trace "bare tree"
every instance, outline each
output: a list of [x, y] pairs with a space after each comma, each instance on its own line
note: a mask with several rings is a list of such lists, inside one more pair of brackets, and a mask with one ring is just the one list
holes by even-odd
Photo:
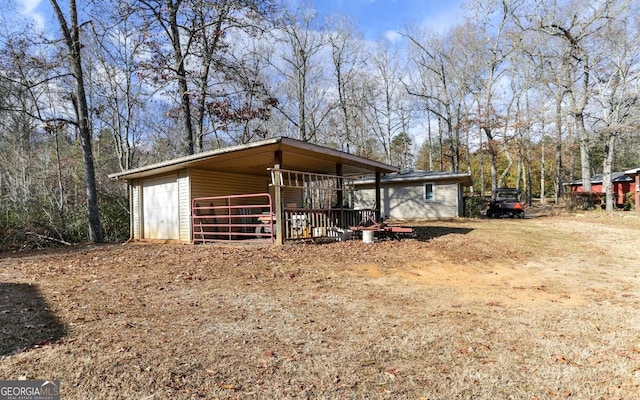
[[409, 131], [412, 120], [412, 108], [407, 99], [407, 94], [401, 80], [406, 69], [406, 65], [398, 53], [385, 40], [380, 40], [377, 44], [375, 51], [370, 57], [372, 67], [368, 77], [371, 91], [367, 95], [367, 107], [365, 115], [372, 131], [381, 145], [384, 152], [386, 162], [391, 164], [393, 160], [392, 143], [395, 136]]
[[326, 101], [325, 94], [328, 88], [323, 82], [320, 54], [327, 44], [325, 36], [314, 25], [316, 18], [316, 11], [309, 9], [299, 8], [292, 12], [285, 13], [279, 22], [279, 31], [274, 32], [279, 48], [279, 57], [270, 58], [270, 63], [282, 80], [279, 86], [284, 99], [278, 103], [277, 108], [289, 123], [294, 126], [299, 140], [317, 142], [318, 128], [329, 114], [331, 108]]
[[[148, 62], [149, 68], [157, 71], [156, 78], [175, 84], [179, 99], [179, 110], [183, 133], [182, 147], [184, 154], [192, 154], [196, 151], [202, 151], [205, 132], [205, 118], [208, 114], [208, 99], [215, 96], [217, 85], [211, 81], [215, 72], [220, 72], [222, 76], [218, 76], [218, 83], [227, 78], [221, 70], [229, 44], [227, 38], [234, 29], [249, 30], [257, 27], [255, 21], [272, 12], [273, 1], [269, 0], [229, 0], [211, 1], [189, 0], [129, 0], [129, 7], [145, 22], [141, 29], [146, 30], [153, 39], [147, 43], [152, 56]], [[167, 40], [171, 51], [171, 57], [166, 56], [167, 50], [162, 39]], [[168, 74], [174, 79], [169, 79]]]
[[[604, 145], [603, 169], [603, 183], [606, 196], [606, 210], [612, 212], [616, 203], [613, 192], [612, 175], [618, 141], [635, 130], [640, 126], [640, 95], [637, 88], [637, 81], [640, 76], [640, 70], [637, 65], [640, 60], [640, 48], [635, 39], [636, 31], [629, 20], [624, 16], [637, 15], [637, 7], [635, 14], [626, 8], [617, 10], [616, 14], [609, 17], [617, 20], [617, 23], [606, 24], [596, 37], [601, 49], [606, 49], [606, 57], [599, 58], [599, 62], [592, 70], [595, 78], [594, 97], [598, 107], [601, 111], [600, 116], [596, 118], [595, 130], [600, 134], [601, 140]], [[623, 4], [630, 7], [630, 4]]]
[[508, 67], [508, 60], [514, 48], [511, 42], [510, 30], [512, 23], [512, 16], [515, 9], [519, 6], [519, 2], [504, 0], [495, 0], [487, 1], [473, 0], [472, 5], [473, 15], [480, 20], [470, 22], [462, 33], [461, 37], [467, 45], [463, 50], [468, 60], [467, 69], [469, 88], [475, 98], [478, 111], [477, 122], [480, 129], [486, 136], [486, 151], [490, 157], [491, 179], [492, 190], [498, 187], [498, 156], [503, 147], [498, 135], [500, 127], [504, 126], [496, 102], [500, 86]]
[[537, 1], [534, 14], [530, 18], [538, 30], [564, 43], [563, 59], [565, 76], [564, 82], [576, 128], [580, 146], [582, 181], [583, 190], [587, 192], [591, 191], [590, 135], [585, 126], [585, 112], [592, 93], [592, 68], [593, 62], [591, 52], [592, 37], [608, 22], [613, 2], [608, 0], [594, 4], [583, 0], [566, 1], [556, 0], [554, 1]]
[[[454, 36], [440, 37], [435, 34], [418, 30], [405, 34], [409, 40], [411, 57], [417, 68], [417, 73], [409, 76], [408, 81], [404, 85], [408, 93], [421, 99], [429, 115], [435, 115], [444, 126], [448, 146], [446, 154], [450, 161], [450, 169], [457, 172], [460, 168], [461, 158], [461, 128], [463, 120], [467, 117], [463, 104], [468, 93], [464, 75], [460, 73], [462, 63], [466, 62], [455, 55], [460, 51], [455, 35], [455, 29], [449, 33]], [[439, 129], [440, 169], [444, 169], [443, 158], [445, 151], [442, 147], [442, 131]]]
[[121, 171], [136, 167], [138, 155], [136, 150], [141, 140], [143, 130], [147, 129], [141, 115], [147, 107], [154, 90], [145, 84], [144, 80], [139, 78], [139, 61], [143, 56], [145, 35], [137, 30], [132, 20], [133, 16], [121, 8], [122, 4], [110, 4], [102, 3], [94, 10], [94, 14], [100, 13], [101, 18], [94, 17], [92, 27], [92, 52], [95, 56], [92, 77], [92, 109], [96, 124], [106, 130], [112, 135], [114, 148]]
[[81, 26], [78, 21], [78, 13], [76, 0], [68, 0], [68, 17], [62, 10], [57, 0], [50, 0], [52, 6], [62, 32], [64, 42], [68, 51], [67, 58], [69, 66], [75, 85], [72, 97], [76, 119], [75, 124], [78, 130], [81, 144], [84, 164], [89, 226], [89, 238], [92, 243], [100, 243], [103, 239], [99, 211], [92, 146], [92, 133], [89, 110], [85, 88], [85, 82], [82, 57]]
[[234, 77], [225, 82], [222, 98], [216, 101], [209, 101], [206, 105], [206, 109], [210, 114], [211, 123], [216, 124], [215, 131], [219, 130], [225, 132], [232, 143], [248, 143], [257, 139], [263, 139], [272, 135], [267, 122], [271, 119], [274, 107], [278, 104], [277, 100], [270, 92], [266, 84], [266, 71], [269, 65], [261, 54], [263, 49], [260, 43], [254, 40], [249, 40], [241, 46], [236, 40], [236, 48], [229, 63], [222, 67], [223, 74]]
[[338, 96], [337, 102], [340, 115], [340, 126], [341, 134], [339, 140], [348, 149], [356, 142], [352, 132], [356, 117], [354, 107], [351, 106], [354, 101], [351, 96], [354, 92], [352, 87], [359, 72], [363, 67], [363, 51], [361, 51], [361, 42], [357, 35], [352, 21], [342, 18], [334, 17], [326, 22], [332, 29], [328, 34], [328, 40], [331, 47], [331, 57], [333, 65], [335, 84], [337, 88]]

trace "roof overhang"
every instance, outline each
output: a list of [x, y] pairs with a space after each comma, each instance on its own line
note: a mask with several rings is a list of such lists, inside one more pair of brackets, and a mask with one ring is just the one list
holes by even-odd
[[629, 175], [633, 175], [640, 174], [640, 167], [637, 167], [639, 168], [631, 169], [623, 172], [626, 174]]
[[[636, 168], [638, 169], [621, 172], [612, 172], [612, 183], [618, 183], [633, 182], [633, 178], [628, 175], [632, 175], [639, 172], [640, 168]], [[601, 173], [592, 177], [590, 181], [592, 185], [598, 185], [603, 183], [603, 177]], [[582, 186], [583, 184], [582, 180], [578, 179], [570, 182], [563, 183], [563, 186]]]
[[276, 151], [280, 151], [282, 155], [282, 161], [281, 168], [285, 169], [325, 174], [336, 174], [336, 165], [341, 164], [343, 176], [359, 176], [375, 172], [384, 173], [395, 172], [399, 170], [392, 166], [340, 151], [290, 138], [280, 137], [247, 144], [223, 148], [178, 158], [155, 164], [108, 175], [113, 179], [127, 180], [137, 179], [169, 173], [187, 168], [200, 169], [223, 172], [231, 172], [258, 176], [268, 174], [267, 168], [274, 168]]

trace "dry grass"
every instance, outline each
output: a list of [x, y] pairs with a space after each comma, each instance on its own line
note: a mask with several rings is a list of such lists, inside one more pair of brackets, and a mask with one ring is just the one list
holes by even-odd
[[588, 214], [521, 220], [468, 220], [424, 223], [418, 240], [388, 241], [368, 245], [360, 242], [288, 245], [281, 248], [258, 247], [150, 245], [110, 245], [6, 257], [0, 261], [0, 378], [60, 379], [64, 399], [136, 398], [175, 399], [201, 398], [276, 399], [284, 398], [343, 399], [449, 399], [453, 398], [512, 399], [576, 398], [581, 399], [632, 399], [640, 397], [640, 276], [639, 217], [628, 214]]

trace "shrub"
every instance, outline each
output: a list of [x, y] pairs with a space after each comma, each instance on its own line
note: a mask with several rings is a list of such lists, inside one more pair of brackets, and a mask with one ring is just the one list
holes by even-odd
[[625, 194], [625, 200], [623, 208], [626, 211], [634, 210], [637, 206], [635, 203], [635, 193], [631, 192], [629, 192]]
[[481, 217], [483, 212], [486, 208], [487, 204], [487, 200], [482, 196], [469, 196], [464, 198], [464, 216], [471, 218], [477, 218]]
[[585, 210], [594, 209], [601, 201], [601, 194], [593, 192], [570, 192], [566, 193], [567, 199], [567, 208], [570, 210]]
[[100, 202], [101, 224], [102, 224], [104, 240], [107, 242], [115, 242], [126, 241], [129, 237], [129, 221], [128, 202], [127, 198], [123, 196], [111, 195], [112, 196], [103, 195]]

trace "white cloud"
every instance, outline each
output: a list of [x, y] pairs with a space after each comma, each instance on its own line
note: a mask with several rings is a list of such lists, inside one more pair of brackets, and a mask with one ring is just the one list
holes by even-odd
[[18, 8], [21, 15], [32, 20], [37, 28], [40, 30], [45, 30], [45, 19], [42, 13], [35, 11], [42, 2], [42, 0], [17, 0]]
[[383, 37], [391, 43], [394, 44], [402, 40], [403, 36], [396, 30], [388, 30], [383, 33]]
[[453, 8], [443, 13], [437, 15], [433, 15], [428, 17], [422, 22], [422, 26], [427, 28], [432, 31], [441, 33], [445, 33], [455, 26], [461, 24], [464, 18], [463, 10], [459, 8]]
[[42, 1], [43, 0], [18, 0], [18, 4], [20, 9], [20, 12], [24, 15], [28, 15], [32, 13], [39, 5]]

